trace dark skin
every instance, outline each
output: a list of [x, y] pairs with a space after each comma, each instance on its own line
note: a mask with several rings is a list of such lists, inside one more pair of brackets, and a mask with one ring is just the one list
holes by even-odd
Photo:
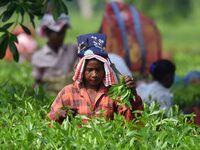
[[53, 50], [55, 51], [53, 52], [58, 52], [59, 49], [63, 44], [66, 32], [67, 26], [64, 26], [59, 32], [55, 32], [47, 28], [46, 27], [46, 31], [45, 29], [46, 36], [48, 39], [47, 43], [49, 47]]
[[164, 79], [159, 82], [164, 86], [164, 87], [169, 88], [171, 87], [174, 81], [174, 79], [175, 73], [170, 73], [166, 74], [163, 78]]
[[[103, 80], [105, 76], [104, 66], [103, 63], [96, 59], [87, 60], [87, 61], [85, 65], [83, 76], [83, 83], [89, 95], [91, 100], [94, 100], [100, 87], [103, 82]], [[128, 87], [133, 89], [133, 94], [137, 93], [136, 92], [135, 88], [136, 86], [136, 84], [132, 77], [129, 76], [125, 76], [125, 83], [127, 86]]]

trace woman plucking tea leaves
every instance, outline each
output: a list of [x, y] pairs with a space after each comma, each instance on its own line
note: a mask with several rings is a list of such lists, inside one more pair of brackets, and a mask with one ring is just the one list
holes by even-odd
[[129, 81], [129, 80], [132, 81], [133, 79], [134, 78], [128, 79], [124, 77], [122, 77], [122, 78], [118, 84], [112, 85], [109, 89], [108, 94], [113, 100], [117, 102], [121, 105], [123, 106], [124, 105], [128, 108], [132, 109], [132, 106], [131, 101], [135, 101], [135, 97], [136, 93], [135, 88], [135, 84], [132, 84], [131, 82], [130, 87], [128, 82], [127, 84], [127, 80]]
[[[103, 34], [88, 34], [77, 37], [78, 42], [79, 50], [78, 55], [80, 59], [76, 67], [74, 76], [73, 77], [74, 83], [66, 86], [59, 92], [55, 100], [52, 105], [51, 110], [48, 116], [52, 121], [62, 122], [63, 119], [69, 114], [61, 108], [67, 107], [73, 111], [75, 115], [78, 114], [83, 115], [89, 118], [93, 116], [102, 116], [106, 119], [114, 119], [114, 113], [118, 113], [124, 116], [126, 120], [130, 121], [134, 119], [136, 114], [133, 112], [136, 110], [143, 110], [143, 106], [141, 98], [137, 94], [135, 88], [135, 83], [132, 77], [125, 75], [123, 83], [130, 89], [135, 97], [132, 99], [130, 99], [130, 107], [126, 107], [125, 105], [121, 105], [115, 101], [108, 95], [109, 87], [116, 83], [115, 74], [111, 67], [109, 62], [107, 53], [104, 51], [106, 43], [106, 36]], [[104, 113], [98, 113], [102, 111]]]

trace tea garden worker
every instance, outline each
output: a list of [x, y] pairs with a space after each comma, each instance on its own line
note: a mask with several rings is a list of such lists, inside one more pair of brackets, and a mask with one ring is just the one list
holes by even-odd
[[[142, 101], [136, 92], [135, 87], [135, 82], [131, 76], [125, 76], [125, 84], [130, 88], [132, 88], [132, 92], [136, 95], [136, 101], [131, 100], [132, 110], [123, 106], [119, 107], [119, 105], [108, 96], [108, 88], [112, 85], [116, 83], [113, 70], [110, 66], [110, 63], [108, 59], [108, 54], [104, 51], [106, 43], [106, 38], [105, 34], [99, 34], [95, 33], [93, 34], [80, 35], [77, 39], [79, 47], [79, 51], [78, 55], [80, 59], [76, 67], [75, 72], [73, 77], [74, 83], [65, 86], [58, 94], [51, 107], [51, 111], [49, 112], [48, 117], [53, 121], [62, 122], [64, 118], [68, 115], [64, 108], [68, 108], [72, 110], [74, 115], [77, 114], [83, 115], [87, 117], [98, 116], [103, 116], [107, 119], [114, 119], [114, 113], [118, 113], [124, 116], [129, 121], [135, 119], [135, 114], [131, 111], [138, 110], [143, 110], [143, 106]], [[102, 110], [105, 110], [103, 114], [98, 113]], [[86, 121], [88, 120], [83, 120], [83, 124]]]
[[153, 78], [153, 81], [149, 83], [145, 83], [145, 82], [138, 85], [136, 89], [138, 93], [141, 97], [143, 101], [148, 103], [149, 104], [153, 102], [154, 101], [160, 105], [160, 109], [167, 110], [172, 104], [173, 95], [170, 90], [170, 88], [172, 85], [174, 81], [175, 76], [175, 72], [176, 68], [173, 62], [170, 61], [165, 59], [160, 59], [151, 64], [150, 68], [150, 72]]
[[67, 82], [67, 75], [73, 70], [75, 62], [77, 58], [77, 46], [72, 44], [64, 44], [64, 39], [67, 31], [70, 27], [69, 16], [65, 15], [66, 14], [61, 14], [59, 18], [55, 21], [52, 15], [50, 14], [45, 14], [42, 19], [40, 27], [38, 29], [38, 33], [42, 36], [47, 38], [47, 43], [38, 51], [33, 55], [32, 60], [33, 69], [32, 74], [35, 80], [35, 85], [45, 85], [47, 89], [48, 90], [57, 93]]

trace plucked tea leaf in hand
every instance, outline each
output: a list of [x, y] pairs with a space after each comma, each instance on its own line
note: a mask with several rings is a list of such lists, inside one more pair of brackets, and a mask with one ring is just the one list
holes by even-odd
[[127, 87], [125, 83], [125, 79], [123, 77], [118, 84], [113, 85], [109, 88], [108, 95], [115, 101], [120, 103], [120, 105], [124, 105], [129, 108], [131, 108], [131, 104], [130, 101], [131, 99], [135, 101], [135, 96], [133, 94], [131, 89]]

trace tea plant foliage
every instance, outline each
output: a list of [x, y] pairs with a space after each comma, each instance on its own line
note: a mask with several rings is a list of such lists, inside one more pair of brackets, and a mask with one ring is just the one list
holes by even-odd
[[200, 146], [199, 142], [200, 140], [200, 128], [192, 123], [191, 115], [186, 116], [182, 114], [177, 106], [172, 107], [168, 112], [166, 112], [159, 110], [157, 105], [153, 102], [148, 108], [145, 104], [145, 109], [142, 113], [142, 116], [138, 117], [135, 121], [127, 122], [122, 116], [115, 114], [115, 120], [106, 120], [102, 118], [90, 118], [87, 124], [82, 124], [81, 121], [84, 116], [77, 116], [74, 118], [70, 117], [66, 118], [62, 124], [53, 123], [53, 128], [49, 128], [50, 121], [46, 116], [50, 109], [50, 105], [55, 97], [51, 96], [46, 92], [41, 89], [34, 89], [30, 86], [11, 83], [13, 84], [1, 84], [0, 97], [0, 137], [0, 149], [195, 149]]

